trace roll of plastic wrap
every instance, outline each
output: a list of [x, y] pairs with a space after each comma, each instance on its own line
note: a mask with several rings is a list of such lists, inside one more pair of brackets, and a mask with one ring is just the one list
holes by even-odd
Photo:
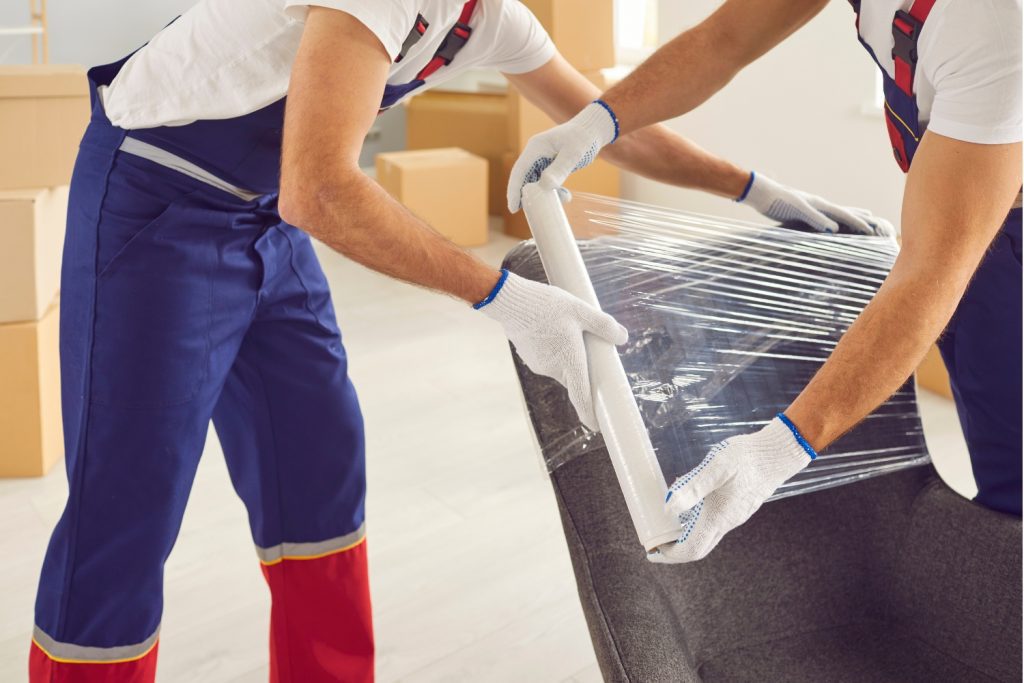
[[[591, 384], [598, 422], [640, 541], [649, 550], [678, 538], [679, 523], [663, 506], [667, 485], [616, 349], [612, 344], [590, 334], [585, 334]], [[539, 184], [530, 184], [524, 190], [523, 207], [550, 283], [567, 291], [596, 307], [600, 305], [560, 200], [555, 191], [542, 189]]]

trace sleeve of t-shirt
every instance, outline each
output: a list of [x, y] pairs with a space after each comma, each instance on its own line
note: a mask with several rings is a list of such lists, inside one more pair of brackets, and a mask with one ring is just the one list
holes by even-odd
[[942, 10], [937, 27], [926, 24], [922, 33], [919, 65], [936, 89], [927, 129], [945, 136], [964, 141], [983, 144], [1002, 144], [1022, 141], [1022, 90], [1021, 5], [1019, 0], [949, 0], [937, 8]]
[[404, 41], [415, 22], [418, 12], [416, 4], [413, 0], [285, 0], [285, 10], [291, 18], [304, 22], [310, 6], [330, 8], [344, 12], [352, 16], [369, 29], [380, 41], [393, 61], [397, 57]]
[[555, 47], [546, 31], [529, 9], [518, 0], [497, 0], [500, 7], [500, 19], [494, 48], [487, 60], [487, 65], [504, 73], [517, 74], [532, 71], [542, 66], [555, 55]]

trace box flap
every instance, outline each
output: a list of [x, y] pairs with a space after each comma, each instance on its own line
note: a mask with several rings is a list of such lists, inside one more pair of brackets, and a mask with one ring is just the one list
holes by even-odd
[[0, 65], [0, 98], [79, 97], [88, 97], [88, 84], [85, 67], [78, 65]]
[[36, 201], [48, 190], [45, 188], [31, 188], [27, 189], [0, 190], [0, 202], [9, 202], [14, 201], [18, 202], [31, 201]]

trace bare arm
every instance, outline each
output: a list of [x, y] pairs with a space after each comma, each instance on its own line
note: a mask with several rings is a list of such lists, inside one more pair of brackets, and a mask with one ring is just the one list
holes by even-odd
[[450, 242], [413, 215], [359, 169], [358, 160], [364, 137], [377, 115], [391, 60], [377, 38], [364, 26], [348, 14], [330, 9], [311, 8], [293, 68], [288, 96], [284, 135], [279, 207], [282, 217], [350, 258], [378, 272], [474, 302], [484, 299], [499, 279], [499, 273]]
[[621, 133], [625, 133], [684, 114], [698, 106], [727, 84], [740, 70], [764, 54], [813, 18], [825, 5], [828, 0], [728, 0], [702, 23], [681, 34], [658, 50], [632, 74], [602, 96], [619, 118]]
[[890, 274], [874, 298], [839, 343], [830, 358], [786, 412], [815, 449], [824, 448], [856, 424], [892, 394], [909, 377], [949, 321], [990, 243], [998, 232], [1021, 184], [1021, 144], [985, 145], [962, 142], [929, 132], [924, 135], [908, 177], [902, 215], [903, 248]]
[[[741, 194], [749, 179], [750, 172], [711, 154], [690, 141], [660, 125], [652, 125], [623, 136], [612, 145], [603, 149], [600, 156], [619, 166], [653, 180], [681, 187], [697, 189], [733, 199]], [[552, 118], [555, 123], [563, 123], [600, 95], [599, 89], [564, 59], [561, 55], [557, 54], [539, 69], [523, 74], [507, 74], [508, 78], [525, 97]]]

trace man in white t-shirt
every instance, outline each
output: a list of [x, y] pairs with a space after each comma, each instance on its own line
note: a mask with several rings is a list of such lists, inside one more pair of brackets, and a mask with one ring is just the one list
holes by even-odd
[[[536, 19], [515, 0], [203, 0], [124, 61], [90, 70], [94, 110], [74, 171], [62, 281], [61, 352], [69, 501], [48, 548], [40, 583], [30, 664], [31, 680], [152, 681], [155, 672], [164, 562], [172, 547], [211, 417], [222, 444], [234, 485], [248, 509], [257, 553], [272, 594], [271, 678], [283, 681], [371, 680], [373, 649], [364, 529], [364, 444], [362, 423], [327, 285], [311, 247], [309, 235], [371, 269], [462, 299], [500, 323], [528, 366], [565, 384], [583, 422], [595, 428], [582, 332], [622, 344], [627, 334], [613, 319], [560, 290], [498, 271], [453, 245], [402, 207], [357, 167], [360, 147], [379, 111], [471, 67], [496, 67], [555, 120], [565, 121], [599, 92], [563, 60]], [[750, 174], [654, 126], [624, 138], [607, 156], [616, 163], [659, 180], [730, 196], [740, 193]], [[891, 225], [766, 180], [759, 186], [765, 212], [782, 208], [820, 230], [886, 233]], [[397, 390], [394, 414], [419, 409]]]
[[[774, 490], [892, 394], [910, 376], [936, 338], [949, 373], [978, 488], [977, 502], [1004, 514], [1021, 515], [1021, 173], [1021, 0], [853, 0], [861, 41], [881, 68], [885, 87], [885, 121], [896, 162], [908, 172], [902, 218], [903, 249], [889, 277], [806, 389], [760, 432], [728, 439], [710, 452], [699, 470], [670, 486], [666, 504], [681, 520], [680, 540], [649, 555], [656, 562], [683, 562], [703, 558], [728, 531], [745, 522]], [[514, 168], [509, 187], [510, 206], [516, 208], [523, 183], [535, 180], [557, 186], [584, 160], [620, 135], [691, 110], [728, 82], [732, 76], [816, 15], [826, 0], [727, 0], [715, 13], [659, 50], [631, 75], [567, 123], [533, 138]], [[754, 175], [739, 202], [758, 192], [759, 178]]]

